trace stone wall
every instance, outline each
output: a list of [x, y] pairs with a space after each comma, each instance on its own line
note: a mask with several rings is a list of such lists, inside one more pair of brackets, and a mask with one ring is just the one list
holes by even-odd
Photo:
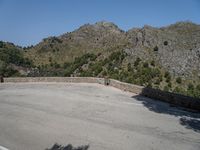
[[118, 81], [119, 80], [110, 79], [110, 81], [109, 85], [122, 90], [127, 91], [138, 94], [141, 94], [144, 87], [136, 85], [131, 84]]
[[4, 78], [4, 82], [62, 82], [81, 83], [96, 83], [100, 84], [109, 85], [122, 90], [132, 92], [138, 94], [154, 99], [170, 103], [171, 104], [172, 104], [183, 107], [200, 111], [200, 99], [198, 99], [182, 95], [173, 93], [150, 88], [146, 88], [141, 86], [130, 84], [122, 82], [112, 79], [97, 78], [89, 77], [33, 77], [23, 77], [19, 78]]
[[174, 93], [162, 91], [157, 89], [147, 88], [143, 88], [142, 92], [140, 94], [146, 97], [147, 97], [158, 100], [170, 103], [170, 104], [174, 104], [174, 105], [183, 107], [196, 110], [200, 111], [200, 99], [195, 98]]
[[14, 78], [4, 78], [4, 82], [15, 82], [13, 83], [18, 82], [64, 82], [81, 83], [95, 83], [104, 84], [104, 79], [102, 78], [85, 77], [18, 77]]

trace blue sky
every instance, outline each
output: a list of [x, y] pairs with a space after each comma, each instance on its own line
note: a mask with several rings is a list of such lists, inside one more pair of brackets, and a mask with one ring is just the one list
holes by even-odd
[[180, 21], [191, 21], [200, 25], [200, 0], [130, 0], [0, 0], [0, 14], [1, 18], [0, 23], [0, 40], [12, 42], [21, 46], [33, 45], [36, 44], [44, 38], [50, 36], [54, 36], [62, 34], [66, 32], [70, 32], [84, 24], [89, 23], [94, 23], [103, 20], [113, 22], [123, 30], [127, 30], [133, 27], [141, 27], [146, 24], [158, 27], [168, 25]]

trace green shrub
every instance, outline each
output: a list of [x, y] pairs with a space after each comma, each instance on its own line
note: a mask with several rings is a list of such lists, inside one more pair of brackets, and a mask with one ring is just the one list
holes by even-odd
[[152, 87], [152, 82], [150, 80], [147, 85], [147, 87], [152, 88], [153, 86]]
[[149, 66], [148, 62], [145, 62], [143, 65], [143, 67], [148, 68]]
[[194, 86], [191, 82], [190, 84], [189, 82], [187, 90], [193, 91], [194, 90]]
[[106, 77], [108, 74], [106, 70], [103, 70], [102, 73], [103, 77]]
[[52, 57], [49, 57], [49, 62], [52, 62]]
[[160, 80], [158, 79], [156, 79], [155, 84], [160, 85]]
[[172, 83], [170, 81], [168, 84], [169, 89], [170, 88], [172, 88]]
[[154, 51], [158, 51], [158, 46], [155, 46], [154, 49]]
[[155, 61], [153, 59], [151, 62], [151, 66], [155, 66]]
[[168, 92], [170, 90], [169, 86], [164, 86], [164, 89], [163, 90]]
[[164, 78], [165, 77], [166, 78], [166, 82], [169, 83], [171, 80], [171, 76], [169, 72], [165, 72]]
[[129, 64], [128, 62], [127, 69], [129, 72], [133, 69], [132, 68], [130, 62]]
[[164, 45], [167, 46], [168, 45], [168, 41], [164, 41]]
[[185, 94], [186, 96], [186, 93], [184, 89], [180, 87], [176, 86], [178, 87], [174, 87], [176, 88], [172, 91], [179, 94]]
[[166, 79], [169, 75], [170, 77], [170, 74], [167, 70], [164, 75], [164, 76]]
[[199, 83], [196, 87], [197, 90], [200, 91], [200, 85]]
[[111, 53], [110, 57], [109, 55], [109, 60], [111, 61], [115, 60], [114, 61], [118, 62], [122, 62], [122, 61], [125, 57], [125, 53], [124, 55], [123, 51], [120, 51], [116, 52]]
[[136, 68], [139, 64], [141, 60], [138, 56], [135, 62], [134, 61], [134, 65]]
[[181, 77], [177, 77], [179, 78], [176, 78], [176, 82], [179, 84], [183, 83], [182, 82], [182, 81]]

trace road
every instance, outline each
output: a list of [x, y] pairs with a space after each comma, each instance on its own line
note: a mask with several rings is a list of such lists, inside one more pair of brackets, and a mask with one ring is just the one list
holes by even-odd
[[200, 120], [200, 114], [188, 112], [174, 107], [170, 107], [168, 104], [156, 101], [111, 87], [107, 87], [103, 85], [96, 84], [76, 83], [5, 83], [0, 85], [0, 145], [11, 150], [43, 150], [50, 147], [55, 143], [66, 145], [70, 143], [74, 146], [86, 145], [89, 144], [89, 150], [200, 150], [200, 130], [199, 126]]

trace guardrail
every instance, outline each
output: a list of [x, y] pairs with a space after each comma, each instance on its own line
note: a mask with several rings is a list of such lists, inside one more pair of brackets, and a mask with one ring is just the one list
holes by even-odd
[[80, 83], [96, 83], [105, 85], [109, 85], [122, 90], [127, 91], [145, 96], [151, 98], [162, 101], [179, 106], [191, 109], [200, 111], [200, 99], [195, 98], [178, 94], [164, 91], [159, 90], [145, 87], [127, 83], [122, 82], [117, 80], [105, 78], [83, 77], [17, 77], [13, 78], [3, 78], [3, 82], [50, 82], [61, 82]]

